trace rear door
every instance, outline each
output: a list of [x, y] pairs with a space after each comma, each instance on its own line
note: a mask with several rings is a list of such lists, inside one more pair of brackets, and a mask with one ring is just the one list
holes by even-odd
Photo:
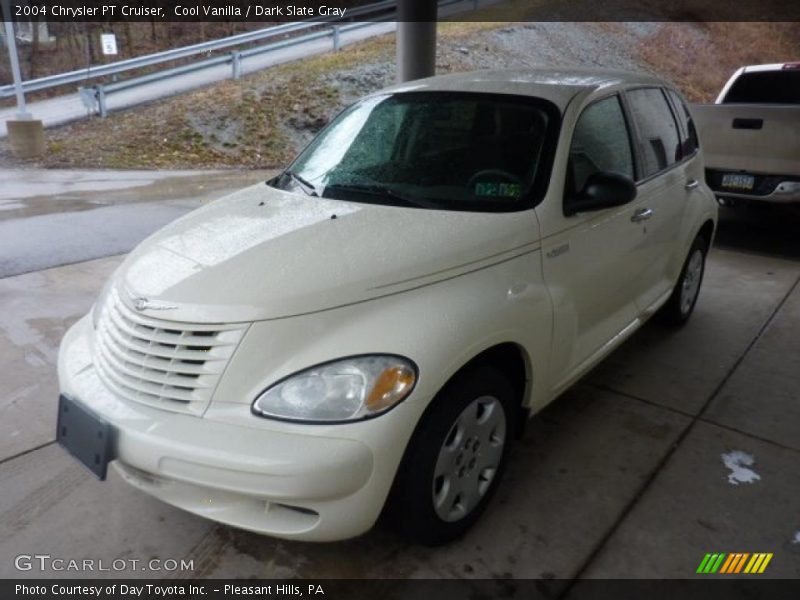
[[643, 265], [636, 282], [636, 302], [639, 312], [647, 312], [653, 309], [656, 303], [671, 291], [674, 282], [671, 271], [672, 260], [677, 246], [688, 194], [694, 185], [693, 178], [686, 173], [688, 158], [684, 160], [683, 136], [664, 89], [657, 87], [646, 87], [625, 91], [625, 100], [636, 131], [637, 151], [640, 158], [641, 170], [637, 184], [638, 198], [642, 205], [640, 212], [632, 216], [633, 222], [641, 228], [646, 241], [639, 250], [639, 264]]

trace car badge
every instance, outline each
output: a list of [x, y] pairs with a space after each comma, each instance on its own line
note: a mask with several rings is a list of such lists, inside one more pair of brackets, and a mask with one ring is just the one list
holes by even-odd
[[133, 307], [138, 311], [151, 310], [171, 310], [179, 308], [178, 306], [154, 302], [143, 296], [137, 296], [129, 292], [129, 293]]

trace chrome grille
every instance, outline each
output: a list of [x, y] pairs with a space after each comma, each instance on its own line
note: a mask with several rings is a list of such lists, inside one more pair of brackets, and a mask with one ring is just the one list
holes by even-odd
[[101, 311], [96, 332], [95, 361], [100, 375], [106, 385], [124, 398], [168, 410], [199, 415], [206, 409], [223, 370], [244, 333], [246, 325], [197, 324], [159, 320], [140, 315], [126, 306], [116, 290], [111, 290]]

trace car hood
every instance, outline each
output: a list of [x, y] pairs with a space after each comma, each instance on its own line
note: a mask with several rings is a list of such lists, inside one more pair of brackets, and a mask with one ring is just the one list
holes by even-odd
[[347, 202], [288, 193], [260, 183], [200, 208], [171, 223], [140, 244], [123, 263], [114, 279], [122, 298], [133, 307], [138, 297], [141, 313], [157, 318], [205, 323], [236, 322], [273, 319], [320, 311], [408, 290], [472, 271], [538, 248], [538, 224], [533, 210], [518, 213], [485, 213], [432, 210]]

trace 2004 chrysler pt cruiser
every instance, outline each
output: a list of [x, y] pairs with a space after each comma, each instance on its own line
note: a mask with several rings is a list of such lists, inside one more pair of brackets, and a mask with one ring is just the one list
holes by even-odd
[[466, 531], [485, 509], [501, 477], [511, 443], [523, 420], [546, 405], [655, 314], [672, 325], [684, 323], [694, 309], [716, 223], [716, 201], [703, 181], [703, 163], [692, 118], [681, 95], [660, 80], [621, 71], [535, 70], [446, 75], [399, 86], [365, 97], [338, 115], [281, 175], [192, 212], [153, 235], [131, 253], [107, 283], [93, 309], [66, 334], [59, 354], [59, 442], [102, 478], [110, 462], [126, 481], [166, 502], [210, 519], [274, 536], [320, 541], [346, 538], [367, 531], [384, 511], [404, 533], [425, 544], [443, 543]]

